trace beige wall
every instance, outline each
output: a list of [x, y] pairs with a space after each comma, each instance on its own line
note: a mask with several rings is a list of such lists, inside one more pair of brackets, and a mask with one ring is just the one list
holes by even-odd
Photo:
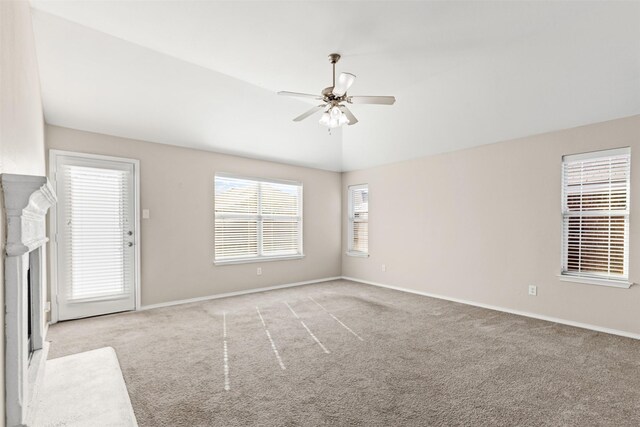
[[[0, 173], [8, 173], [34, 175], [45, 175], [42, 103], [29, 4], [26, 0], [16, 1], [2, 0], [0, 4]], [[1, 247], [0, 266], [0, 307], [4, 307], [4, 277], [3, 264], [5, 248], [4, 209], [0, 196], [0, 243]], [[0, 384], [4, 384], [4, 316], [0, 314], [0, 358], [2, 362], [0, 374]], [[0, 425], [5, 425], [4, 406], [4, 387], [0, 387]]]
[[[141, 176], [141, 208], [150, 210], [150, 219], [141, 219], [141, 246], [142, 304], [147, 305], [249, 289], [339, 276], [341, 272], [341, 226], [340, 173], [267, 162], [166, 145], [145, 142], [51, 126], [46, 126], [47, 148], [140, 159]], [[249, 176], [303, 181], [304, 190], [304, 259], [219, 266], [214, 266], [213, 238], [214, 218], [213, 203], [215, 172], [225, 172]], [[262, 267], [262, 276], [256, 275], [256, 267]]]
[[[630, 234], [630, 278], [640, 284], [640, 195], [640, 140], [640, 115], [628, 118], [520, 139], [343, 174], [343, 205], [346, 206], [347, 185], [368, 183], [370, 194], [370, 258], [357, 258], [343, 255], [343, 275], [409, 289], [640, 334], [640, 285], [624, 289], [558, 281], [561, 256], [561, 161], [562, 155], [619, 147], [630, 146], [632, 151]], [[343, 215], [343, 253], [347, 247], [347, 210]], [[528, 284], [538, 285], [538, 297], [527, 296]], [[386, 264], [387, 271], [382, 273], [381, 264]]]

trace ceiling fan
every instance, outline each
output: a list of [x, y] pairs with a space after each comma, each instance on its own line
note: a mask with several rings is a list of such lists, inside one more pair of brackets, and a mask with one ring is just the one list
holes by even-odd
[[297, 122], [301, 121], [310, 116], [323, 110], [324, 112], [320, 118], [319, 123], [330, 128], [336, 128], [345, 124], [352, 125], [358, 122], [356, 118], [344, 103], [353, 104], [368, 104], [391, 105], [395, 103], [395, 96], [348, 96], [347, 92], [354, 82], [356, 77], [354, 74], [344, 72], [339, 75], [336, 82], [335, 65], [342, 56], [336, 53], [329, 54], [329, 59], [333, 67], [333, 81], [332, 86], [323, 89], [320, 95], [282, 91], [278, 92], [278, 95], [297, 97], [311, 98], [322, 101], [323, 103], [312, 108], [301, 115], [292, 120]]

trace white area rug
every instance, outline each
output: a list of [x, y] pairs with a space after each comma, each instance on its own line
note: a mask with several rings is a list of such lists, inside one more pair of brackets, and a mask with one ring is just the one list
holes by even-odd
[[100, 426], [121, 427], [137, 426], [136, 420], [115, 351], [110, 346], [98, 349], [46, 361], [44, 383], [39, 395], [38, 404], [34, 422], [35, 427], [96, 427]]

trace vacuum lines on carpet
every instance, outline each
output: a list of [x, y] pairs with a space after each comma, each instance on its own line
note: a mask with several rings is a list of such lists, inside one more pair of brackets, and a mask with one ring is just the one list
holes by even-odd
[[229, 392], [230, 389], [229, 375], [228, 354], [227, 334], [226, 321], [226, 312], [223, 312], [223, 337], [224, 349], [223, 353], [224, 373], [224, 389]]
[[[228, 392], [231, 388], [230, 385], [228, 344], [227, 339], [228, 335], [227, 326], [227, 314], [225, 310], [223, 313], [223, 359], [224, 381], [224, 390]], [[263, 315], [258, 306], [255, 306], [259, 319], [264, 329], [272, 350], [281, 369], [286, 371], [286, 367], [284, 363], [273, 338], [268, 328]], [[304, 322], [288, 302], [284, 301], [284, 305], [286, 305], [294, 317], [299, 321], [311, 338], [316, 342], [326, 355], [331, 353]], [[313, 298], [313, 296], [308, 298], [317, 305], [328, 315], [336, 321], [360, 341], [365, 340]]]
[[311, 297], [308, 298], [316, 304], [330, 316], [335, 320], [342, 326], [361, 341], [365, 341], [363, 339], [334, 315], [330, 312], [323, 306], [314, 299], [315, 298]]
[[284, 302], [284, 303], [295, 317], [295, 318], [299, 320], [302, 325], [306, 330], [311, 337], [322, 349], [326, 354], [329, 354], [330, 352], [320, 341], [307, 326], [302, 319], [300, 319], [296, 312], [293, 309], [287, 302]]
[[279, 354], [276, 346], [272, 338], [264, 320], [260, 311], [258, 307], [256, 305], [256, 308], [258, 315], [265, 330], [267, 336], [270, 342], [275, 355], [278, 362], [282, 370], [285, 370], [286, 368]]

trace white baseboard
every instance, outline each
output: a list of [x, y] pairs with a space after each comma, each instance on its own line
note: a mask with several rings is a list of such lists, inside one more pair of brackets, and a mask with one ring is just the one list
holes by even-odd
[[533, 318], [537, 319], [566, 325], [630, 338], [640, 340], [640, 334], [633, 333], [589, 324], [532, 313], [481, 303], [440, 295], [400, 287], [344, 276], [342, 276], [342, 279], [371, 285], [395, 290], [435, 298], [464, 304], [517, 315]]
[[292, 283], [272, 286], [268, 287], [250, 289], [246, 290], [206, 296], [172, 301], [161, 303], [148, 305], [144, 305], [138, 308], [138, 311], [146, 310], [163, 307], [192, 303], [201, 301], [217, 299], [248, 294], [293, 287], [342, 279], [341, 275], [335, 277], [331, 277], [312, 280]]

